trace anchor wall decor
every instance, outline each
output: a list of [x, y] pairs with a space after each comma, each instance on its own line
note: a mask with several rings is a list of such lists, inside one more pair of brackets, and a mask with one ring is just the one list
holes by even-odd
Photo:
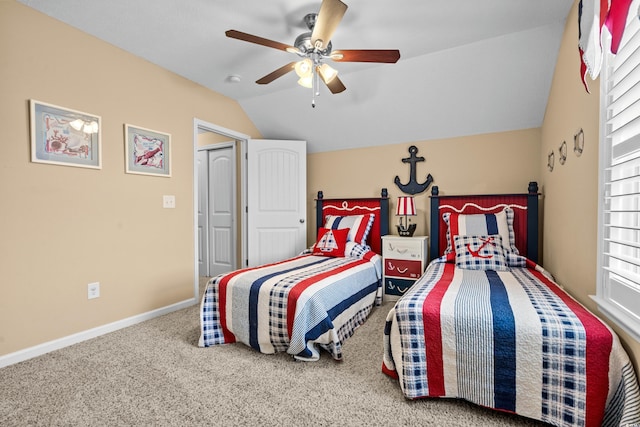
[[418, 183], [416, 177], [416, 163], [419, 162], [425, 161], [425, 158], [416, 156], [418, 149], [416, 146], [410, 146], [408, 150], [410, 154], [410, 157], [401, 159], [403, 163], [410, 163], [410, 179], [408, 183], [404, 184], [401, 183], [399, 176], [396, 176], [394, 181], [400, 190], [407, 194], [412, 194], [412, 195], [420, 193], [426, 190], [433, 181], [433, 177], [429, 173], [427, 176], [426, 181], [422, 183]]

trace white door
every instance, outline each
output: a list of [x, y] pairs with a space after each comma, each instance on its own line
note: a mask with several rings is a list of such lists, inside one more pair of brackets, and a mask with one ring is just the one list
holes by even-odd
[[282, 260], [299, 254], [306, 246], [306, 141], [255, 140], [251, 139], [247, 144], [247, 192], [248, 266], [255, 266]]
[[234, 149], [231, 145], [225, 147], [203, 150], [198, 153], [198, 172], [199, 180], [198, 217], [199, 263], [199, 274], [203, 276], [214, 276], [235, 269], [235, 235], [234, 231], [235, 199], [235, 160]]
[[208, 209], [209, 217], [208, 223], [209, 229], [209, 268], [211, 277], [235, 269], [234, 213], [235, 193], [234, 179], [235, 173], [235, 158], [233, 148], [228, 148], [209, 150], [209, 205]]

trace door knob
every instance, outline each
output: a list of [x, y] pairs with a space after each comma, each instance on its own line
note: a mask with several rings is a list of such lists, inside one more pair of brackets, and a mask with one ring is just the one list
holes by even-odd
[[300, 219], [299, 221], [301, 224], [305, 222], [305, 220], [304, 219]]

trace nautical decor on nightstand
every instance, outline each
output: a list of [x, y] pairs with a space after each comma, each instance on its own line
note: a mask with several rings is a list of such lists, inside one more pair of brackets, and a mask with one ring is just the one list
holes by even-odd
[[[416, 228], [416, 224], [409, 224], [408, 216], [415, 216], [417, 215], [414, 198], [411, 196], [400, 196], [397, 201], [396, 216], [400, 217], [399, 223], [397, 226], [398, 234], [403, 237], [409, 237], [413, 236]], [[404, 216], [404, 222], [402, 221]]]
[[425, 158], [416, 156], [418, 149], [416, 146], [410, 146], [408, 150], [410, 154], [410, 157], [401, 159], [403, 163], [410, 163], [410, 179], [408, 183], [404, 184], [401, 183], [399, 176], [396, 176], [394, 182], [402, 192], [413, 195], [425, 191], [433, 181], [433, 177], [429, 173], [424, 183], [417, 183], [416, 172], [416, 163], [419, 162], [425, 161]]

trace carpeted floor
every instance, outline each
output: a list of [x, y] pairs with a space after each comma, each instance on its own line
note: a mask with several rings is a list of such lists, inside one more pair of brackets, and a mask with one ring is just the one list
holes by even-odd
[[381, 373], [382, 349], [382, 329], [386, 314], [390, 307], [389, 303], [374, 309], [369, 319], [344, 345], [345, 361], [337, 362], [324, 353], [318, 362], [297, 362], [285, 354], [263, 355], [241, 344], [234, 344], [208, 348], [198, 348], [199, 324], [197, 305], [36, 358], [0, 369], [0, 426], [194, 426], [205, 425], [228, 426], [467, 426], [541, 426], [546, 425], [528, 419], [492, 411], [461, 401], [442, 399], [408, 401], [403, 397], [397, 382]]

